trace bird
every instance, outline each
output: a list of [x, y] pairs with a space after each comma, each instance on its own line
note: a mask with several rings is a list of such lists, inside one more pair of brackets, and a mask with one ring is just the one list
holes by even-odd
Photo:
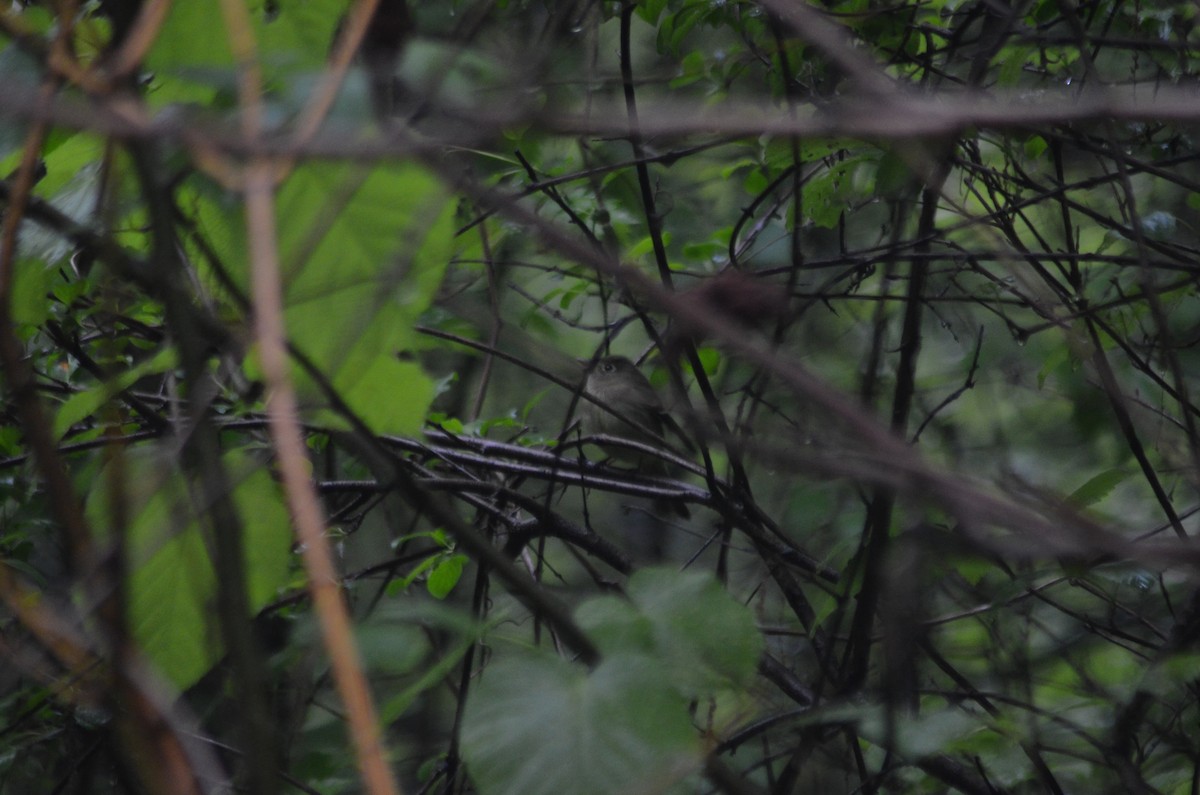
[[[608, 356], [599, 360], [587, 375], [583, 391], [598, 402], [584, 401], [582, 416], [584, 429], [589, 433], [618, 437], [661, 448], [666, 447], [664, 430], [669, 429], [690, 449], [686, 435], [665, 409], [657, 393], [647, 378], [631, 360], [621, 356]], [[660, 457], [615, 445], [600, 445], [611, 459], [633, 464], [640, 473], [655, 476], [668, 476], [671, 470]], [[659, 499], [654, 502], [655, 510], [660, 513], [667, 509], [684, 518], [690, 515], [685, 505], [678, 501]]]

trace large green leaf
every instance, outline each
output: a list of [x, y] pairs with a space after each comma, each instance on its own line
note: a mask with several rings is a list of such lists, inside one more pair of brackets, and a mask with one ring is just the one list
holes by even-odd
[[683, 791], [682, 781], [701, 765], [700, 743], [688, 717], [687, 701], [673, 688], [666, 672], [651, 658], [633, 654], [613, 655], [591, 672], [545, 654], [530, 653], [490, 666], [466, 706], [462, 737], [464, 757], [475, 785], [483, 795], [609, 795], [619, 793]]
[[[270, 78], [272, 70], [301, 66], [309, 68], [323, 64], [333, 42], [335, 30], [348, 5], [344, 0], [249, 0], [244, 3], [262, 65]], [[146, 59], [147, 66], [158, 69], [173, 68], [194, 70], [199, 67], [232, 69], [235, 65], [230, 45], [228, 28], [219, 0], [191, 0], [173, 4]]]
[[[231, 37], [219, 0], [190, 0], [173, 4], [145, 60], [146, 67], [154, 72], [156, 80], [150, 99], [155, 102], [197, 102], [206, 104], [215, 89], [232, 90], [237, 82], [237, 67], [229, 42]], [[348, 6], [345, 0], [247, 0], [245, 4], [257, 55], [257, 63], [268, 91], [280, 90], [295, 100], [294, 85], [301, 84], [308, 90], [317, 84], [314, 77], [326, 61], [335, 37], [335, 31]]]
[[35, 259], [24, 259], [13, 269], [12, 304], [13, 319], [18, 323], [35, 326], [45, 321], [50, 315], [50, 300], [46, 297], [58, 276], [56, 269], [45, 266], [44, 261]]
[[[157, 453], [146, 455], [141, 451], [127, 455], [123, 507], [130, 518], [123, 530], [128, 576], [126, 583], [127, 619], [140, 649], [167, 679], [182, 689], [190, 685], [211, 668], [223, 653], [213, 607], [218, 587], [230, 587], [217, 581], [209, 542], [200, 518], [201, 505], [194, 486]], [[288, 580], [291, 540], [290, 522], [279, 490], [267, 471], [247, 456], [231, 453], [223, 460], [234, 486], [232, 497], [242, 521], [247, 591], [252, 612], [264, 606]], [[113, 506], [108, 477], [100, 477], [86, 509], [95, 527], [107, 528]], [[112, 538], [111, 528], [104, 536]]]
[[[232, 68], [234, 63], [224, 19], [221, 13], [219, 0], [193, 0], [185, 3], [173, 3], [144, 62], [149, 69], [167, 69]], [[259, 16], [255, 11], [262, 6], [261, 0], [251, 4], [251, 16]]]
[[324, 65], [334, 42], [337, 29], [351, 5], [347, 0], [278, 0], [272, 4], [271, 12], [262, 32], [260, 46], [265, 55], [268, 66], [291, 66], [303, 68], [319, 67]]
[[634, 575], [627, 588], [628, 598], [598, 597], [579, 607], [575, 618], [600, 647], [604, 660], [593, 672], [537, 652], [520, 655], [487, 668], [481, 685], [468, 701], [463, 736], [464, 752], [477, 787], [487, 795], [514, 793], [590, 793], [687, 791], [682, 783], [700, 764], [698, 737], [686, 706], [697, 698], [744, 685], [753, 679], [763, 645], [750, 611], [732, 599], [709, 575], [648, 568]]
[[750, 610], [732, 599], [711, 576], [696, 572], [680, 573], [663, 567], [640, 570], [631, 579], [627, 589], [628, 601], [614, 596], [603, 596], [588, 601], [577, 610], [577, 620], [597, 641], [603, 652], [616, 651], [640, 652], [654, 656], [669, 674], [675, 687], [690, 697], [702, 696], [723, 688], [739, 688], [753, 679], [764, 646]]
[[[419, 430], [435, 386], [418, 366], [397, 356], [421, 345], [413, 327], [434, 296], [449, 257], [453, 206], [443, 185], [426, 170], [413, 165], [389, 165], [366, 169], [342, 165], [316, 164], [300, 167], [280, 189], [277, 199], [279, 250], [285, 282], [285, 319], [290, 340], [323, 372], [349, 406], [379, 433], [412, 433]], [[204, 226], [244, 290], [248, 280], [246, 232], [239, 208], [204, 199]], [[296, 375], [307, 409], [319, 409], [325, 405], [320, 392], [298, 369]], [[339, 420], [333, 414], [320, 414], [318, 419], [335, 425]]]

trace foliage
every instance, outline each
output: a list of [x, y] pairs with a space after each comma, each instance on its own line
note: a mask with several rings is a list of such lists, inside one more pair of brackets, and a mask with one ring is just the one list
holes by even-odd
[[[1199, 303], [1196, 8], [1190, 4], [925, 2], [678, 0], [560, 3], [297, 0], [159, 3], [8, 3], [0, 17], [0, 368], [5, 405], [0, 430], [0, 792], [391, 792], [570, 793], [639, 792], [1194, 792], [1200, 775], [1197, 551]], [[658, 467], [627, 470], [576, 424], [584, 363], [612, 354], [637, 360], [689, 438]]]

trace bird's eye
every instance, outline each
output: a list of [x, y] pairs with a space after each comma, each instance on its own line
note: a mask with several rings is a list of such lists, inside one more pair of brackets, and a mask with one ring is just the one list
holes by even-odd
[[616, 368], [616, 364], [608, 362], [601, 365], [601, 369], [603, 372], [610, 373], [615, 372]]

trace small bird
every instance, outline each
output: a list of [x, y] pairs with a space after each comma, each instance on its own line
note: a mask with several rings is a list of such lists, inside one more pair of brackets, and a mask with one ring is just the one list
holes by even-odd
[[[608, 435], [658, 447], [665, 447], [664, 429], [670, 429], [690, 448], [684, 433], [666, 411], [657, 393], [649, 381], [628, 358], [611, 355], [599, 360], [586, 378], [584, 392], [609, 408], [610, 412], [590, 401], [584, 401], [581, 411], [585, 430], [590, 433]], [[654, 476], [667, 476], [670, 469], [662, 459], [627, 448], [609, 445], [602, 447], [611, 458], [633, 464], [642, 473]], [[655, 500], [655, 510], [670, 509], [682, 517], [690, 516], [683, 503], [667, 500]]]

